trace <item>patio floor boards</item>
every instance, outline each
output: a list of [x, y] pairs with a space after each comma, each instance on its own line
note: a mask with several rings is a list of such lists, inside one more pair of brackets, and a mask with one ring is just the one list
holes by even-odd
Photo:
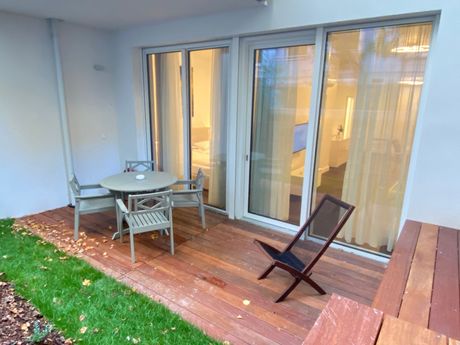
[[[382, 264], [338, 250], [330, 248], [316, 266], [313, 274], [316, 281], [329, 293], [322, 297], [306, 284], [301, 284], [284, 302], [276, 304], [271, 301], [288, 285], [292, 278], [285, 272], [275, 271], [265, 280], [259, 281], [255, 278], [269, 263], [252, 242], [256, 237], [280, 248], [288, 242], [290, 236], [274, 232], [245, 222], [229, 220], [224, 216], [206, 211], [208, 229], [202, 231], [196, 209], [174, 209], [174, 229], [176, 245], [176, 255], [170, 256], [168, 237], [151, 238], [151, 234], [137, 235], [135, 244], [138, 262], [132, 266], [130, 261], [129, 238], [125, 236], [124, 243], [109, 239], [116, 226], [115, 215], [110, 213], [87, 215], [81, 217], [81, 231], [85, 233], [77, 245], [72, 242], [73, 212], [72, 208], [61, 208], [20, 219], [37, 233], [64, 249], [72, 249], [80, 257], [99, 269], [165, 305], [215, 338], [235, 344], [301, 344], [333, 292], [365, 304], [370, 305], [380, 282], [384, 268]], [[302, 244], [306, 253], [316, 248], [317, 244], [307, 241]], [[242, 300], [250, 300], [250, 305], [244, 305]]]

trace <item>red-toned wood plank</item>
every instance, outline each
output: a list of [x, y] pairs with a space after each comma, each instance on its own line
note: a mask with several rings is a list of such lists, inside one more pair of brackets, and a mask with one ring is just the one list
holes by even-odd
[[447, 338], [445, 336], [433, 331], [406, 321], [389, 316], [385, 316], [379, 336], [376, 345], [447, 345]]
[[459, 275], [459, 250], [458, 241], [459, 231], [453, 229], [441, 228], [439, 232], [439, 236], [433, 287], [432, 302], [429, 324], [429, 328], [454, 338], [460, 339], [460, 306]]
[[354, 301], [334, 294], [304, 341], [302, 345], [340, 345], [344, 344], [363, 345], [374, 345], [378, 334], [383, 317], [383, 312], [358, 303]]
[[409, 273], [421, 226], [421, 222], [407, 220], [404, 226], [400, 236], [397, 242], [388, 266], [385, 272], [381, 283], [373, 300], [372, 307], [382, 310], [386, 314], [394, 316], [398, 316]]
[[424, 327], [428, 327], [432, 293], [437, 244], [438, 240], [438, 226], [430, 224], [423, 223], [421, 228], [419, 237], [407, 283], [405, 292], [398, 317], [402, 319]]

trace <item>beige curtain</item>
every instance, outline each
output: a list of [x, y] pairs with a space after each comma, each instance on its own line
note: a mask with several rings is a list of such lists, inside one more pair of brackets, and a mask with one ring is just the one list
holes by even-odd
[[157, 72], [157, 91], [156, 95], [159, 114], [156, 117], [161, 124], [161, 144], [162, 150], [161, 154], [162, 160], [161, 169], [182, 178], [184, 173], [184, 151], [183, 149], [184, 141], [182, 107], [181, 60], [181, 52], [167, 53], [157, 54], [156, 58], [157, 64], [156, 68]]
[[210, 99], [211, 105], [211, 129], [210, 152], [210, 167], [209, 186], [208, 203], [219, 208], [225, 208], [226, 202], [226, 167], [227, 161], [226, 156], [227, 134], [227, 115], [228, 69], [228, 58], [229, 52], [228, 48], [218, 48], [212, 49], [211, 66], [211, 95]]
[[359, 245], [369, 245], [375, 248], [386, 246], [390, 252], [393, 248], [399, 225], [417, 113], [427, 54], [425, 49], [430, 40], [431, 25], [418, 25], [398, 26], [361, 30], [360, 35], [360, 64], [349, 154], [345, 174], [342, 199], [357, 206], [353, 216], [340, 235], [348, 242], [353, 242]]
[[298, 57], [305, 54], [305, 47], [282, 48], [259, 50], [256, 55], [256, 81], [254, 89], [254, 105], [251, 162], [250, 191], [249, 200], [250, 212], [284, 221], [289, 219], [291, 176], [291, 167], [293, 152], [294, 131], [298, 92], [297, 86], [300, 65]]

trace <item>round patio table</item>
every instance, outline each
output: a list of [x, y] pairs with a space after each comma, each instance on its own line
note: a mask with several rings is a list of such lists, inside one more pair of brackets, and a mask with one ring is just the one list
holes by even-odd
[[[99, 184], [104, 188], [119, 193], [132, 193], [147, 192], [162, 189], [174, 184], [177, 180], [177, 177], [167, 172], [149, 171], [145, 172], [129, 172], [117, 174], [103, 179]], [[119, 237], [118, 231], [113, 234], [112, 239], [114, 240]], [[139, 175], [143, 175], [144, 179], [138, 179]], [[126, 230], [122, 230], [124, 234]]]
[[[100, 183], [102, 187], [116, 192], [135, 193], [147, 191], [152, 191], [165, 188], [173, 184], [177, 181], [177, 177], [167, 172], [148, 171], [146, 172], [129, 172], [117, 174], [103, 179]], [[144, 179], [138, 179], [135, 177], [140, 175], [144, 175]]]

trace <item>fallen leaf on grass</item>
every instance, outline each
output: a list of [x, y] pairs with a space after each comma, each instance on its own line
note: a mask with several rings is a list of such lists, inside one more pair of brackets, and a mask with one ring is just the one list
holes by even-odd
[[85, 316], [84, 315], [80, 315], [79, 318], [80, 322], [84, 321], [85, 320]]
[[87, 329], [86, 325], [85, 327], [80, 328], [80, 332], [81, 334], [85, 334], [87, 330]]
[[88, 279], [84, 279], [82, 283], [83, 286], [90, 286], [91, 284], [91, 280]]

